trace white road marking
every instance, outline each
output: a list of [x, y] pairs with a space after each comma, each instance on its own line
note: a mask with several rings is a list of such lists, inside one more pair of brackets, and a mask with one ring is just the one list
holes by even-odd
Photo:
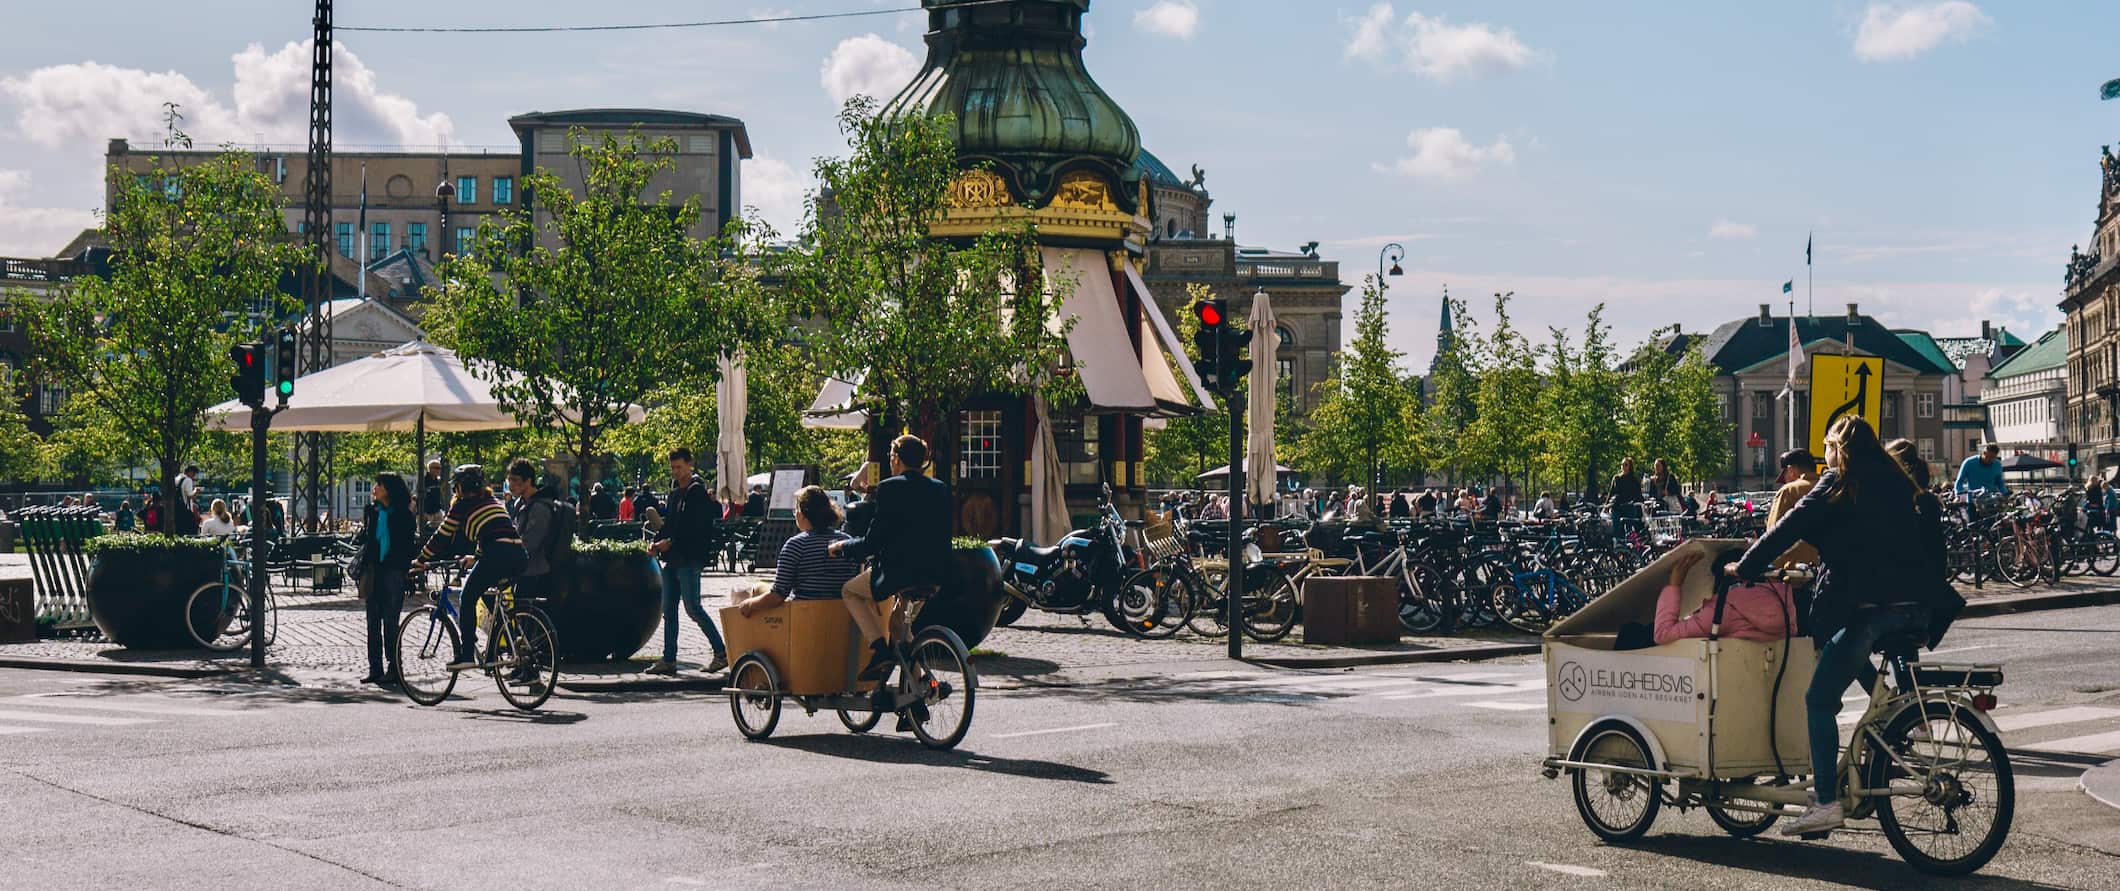
[[5, 725], [0, 725], [0, 735], [34, 733], [43, 732], [49, 729], [41, 727], [21, 727]]
[[1506, 711], [1526, 711], [1546, 708], [1546, 702], [1519, 702], [1515, 703], [1495, 702], [1476, 702], [1466, 704], [1470, 707]]
[[44, 723], [78, 724], [102, 726], [122, 726], [155, 723], [148, 719], [114, 718], [68, 714], [55, 714], [18, 710], [0, 709], [0, 720], [11, 720]]
[[993, 739], [1004, 739], [1099, 729], [1116, 726], [1115, 722], [1101, 723], [1060, 728], [1056, 728], [994, 735]]
[[111, 711], [115, 712], [180, 716], [206, 716], [213, 717], [246, 716], [254, 713], [248, 712], [175, 705], [160, 705], [149, 702], [84, 699], [77, 694], [56, 694], [35, 694], [9, 701], [14, 704], [53, 708]]
[[1475, 696], [1493, 696], [1544, 691], [1546, 684], [1544, 678], [1540, 678], [1505, 687], [1462, 687], [1453, 685], [1443, 689], [1433, 689], [1410, 693], [1386, 695], [1378, 698], [1390, 700], [1418, 699]]
[[1600, 878], [1609, 875], [1604, 871], [1588, 867], [1565, 864], [1557, 864], [1534, 861], [1526, 861], [1527, 865], [1544, 870], [1572, 876], [1590, 878]]
[[1990, 715], [1998, 728], [2006, 732], [2058, 724], [2072, 723], [2120, 717], [2120, 709], [2079, 706], [2042, 711], [2024, 712], [2007, 712]]
[[2120, 731], [2110, 732], [2035, 743], [2023, 744], [2024, 748], [2040, 751], [2058, 751], [2097, 754], [2120, 752]]

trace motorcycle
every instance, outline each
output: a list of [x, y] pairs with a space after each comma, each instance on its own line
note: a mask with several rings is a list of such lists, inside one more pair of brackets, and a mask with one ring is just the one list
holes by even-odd
[[995, 539], [988, 542], [1001, 563], [1003, 589], [1013, 598], [1002, 610], [997, 625], [1009, 626], [1031, 609], [1080, 616], [1100, 611], [1113, 625], [1134, 636], [1143, 636], [1142, 628], [1155, 628], [1161, 599], [1145, 586], [1128, 586], [1127, 575], [1136, 558], [1126, 541], [1128, 528], [1141, 528], [1142, 522], [1125, 520], [1110, 502], [1111, 488], [1106, 484], [1098, 503], [1100, 520], [1096, 527], [1071, 531], [1054, 545], [1042, 547], [1018, 538]]

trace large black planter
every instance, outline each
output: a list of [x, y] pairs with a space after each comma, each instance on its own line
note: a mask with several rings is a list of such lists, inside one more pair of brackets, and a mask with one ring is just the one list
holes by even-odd
[[641, 552], [615, 552], [593, 550], [573, 552], [570, 561], [554, 568], [556, 595], [544, 607], [555, 627], [563, 661], [598, 661], [629, 658], [651, 639], [660, 626], [662, 596], [659, 569], [653, 557]]
[[199, 586], [219, 579], [222, 568], [220, 553], [196, 548], [151, 549], [127, 548], [107, 550], [93, 559], [85, 593], [93, 619], [106, 637], [122, 646], [135, 649], [185, 649], [199, 646], [189, 633], [183, 613], [190, 597]]
[[1008, 598], [1002, 586], [1000, 565], [993, 551], [984, 546], [976, 548], [960, 548], [955, 551], [956, 563], [952, 576], [930, 603], [921, 610], [918, 624], [923, 628], [938, 625], [948, 627], [960, 636], [967, 648], [978, 646], [992, 631]]

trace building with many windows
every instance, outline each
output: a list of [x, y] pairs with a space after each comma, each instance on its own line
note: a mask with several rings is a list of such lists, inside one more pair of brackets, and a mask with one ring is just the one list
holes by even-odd
[[2007, 453], [2033, 453], [2059, 463], [2065, 462], [2069, 428], [2067, 421], [2068, 401], [2066, 370], [2070, 351], [2066, 328], [2056, 328], [1989, 371], [1979, 400], [1986, 412], [1993, 439]]
[[2088, 252], [2074, 246], [2065, 269], [2061, 302], [2067, 353], [2066, 367], [2068, 435], [2082, 449], [2085, 464], [2108, 476], [2120, 465], [2120, 329], [2120, 254], [2120, 161], [2107, 147], [2102, 150], [2098, 208]]
[[1982, 443], [1995, 439], [1982, 398], [1989, 371], [2025, 348], [2024, 342], [2006, 329], [1984, 321], [1978, 337], [1935, 337], [1923, 330], [1901, 330], [1893, 332], [1904, 342], [1938, 364], [1956, 370], [1944, 378], [1942, 395], [1943, 431], [1936, 459], [1943, 466], [1954, 466], [1980, 451]]

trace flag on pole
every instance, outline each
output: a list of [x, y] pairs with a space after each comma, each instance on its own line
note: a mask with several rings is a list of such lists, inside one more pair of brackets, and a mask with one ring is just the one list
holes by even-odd
[[1807, 232], [1806, 249], [1806, 263], [1807, 267], [1812, 265], [1812, 236]]
[[1805, 363], [1805, 356], [1802, 349], [1797, 330], [1797, 324], [1792, 312], [1789, 322], [1789, 366], [1787, 386], [1788, 391], [1793, 392], [1794, 386], [1799, 369]]
[[2113, 79], [2104, 83], [2101, 88], [2101, 101], [2120, 98], [2120, 79]]
[[360, 246], [355, 257], [357, 268], [357, 295], [365, 300], [365, 269], [368, 250], [368, 224], [366, 219], [367, 205], [366, 175], [365, 162], [361, 166], [360, 201], [357, 222], [357, 230], [360, 235]]
[[1793, 280], [1785, 281], [1782, 291], [1784, 294], [1792, 293], [1793, 289]]

